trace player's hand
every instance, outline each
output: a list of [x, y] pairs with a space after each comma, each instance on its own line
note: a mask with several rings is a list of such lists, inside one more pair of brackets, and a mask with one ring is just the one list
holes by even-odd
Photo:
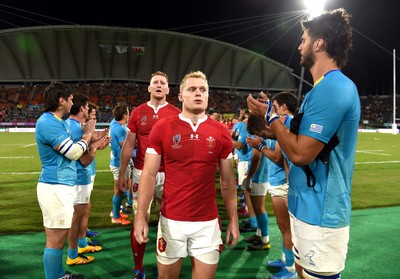
[[148, 224], [148, 223], [145, 218], [141, 218], [136, 215], [134, 219], [134, 235], [139, 244], [146, 243], [149, 241], [148, 234], [149, 229]]
[[93, 120], [86, 121], [86, 122], [82, 124], [82, 130], [84, 134], [88, 134], [93, 135], [95, 130], [96, 120], [92, 119]]
[[265, 92], [261, 91], [259, 94], [260, 98], [266, 101], [269, 100], [268, 96]]
[[96, 142], [98, 144], [98, 148], [96, 149], [101, 150], [102, 150], [106, 148], [109, 145], [111, 138], [107, 136], [103, 136], [100, 140]]
[[262, 140], [261, 138], [257, 136], [253, 137], [247, 136], [246, 139], [247, 144], [252, 147], [258, 149], [259, 144], [263, 141]]
[[253, 98], [253, 97], [250, 93], [249, 96], [247, 98], [247, 103], [248, 107], [252, 114], [253, 114], [260, 117], [264, 117], [266, 112], [268, 108], [268, 104], [267, 106], [264, 102], [261, 102], [257, 99]]
[[102, 136], [108, 136], [109, 134], [109, 127], [106, 127], [102, 132], [101, 130]]
[[249, 193], [251, 193], [253, 188], [252, 186], [252, 182], [250, 178], [246, 177], [243, 181], [242, 184]]
[[123, 175], [119, 175], [118, 182], [118, 187], [120, 191], [125, 192], [126, 192], [127, 188], [127, 180], [125, 176]]
[[239, 226], [237, 222], [236, 223], [232, 223], [230, 222], [227, 227], [226, 232], [226, 240], [225, 240], [228, 247], [232, 247], [232, 246], [236, 245], [237, 242], [239, 238], [240, 234], [239, 230]]

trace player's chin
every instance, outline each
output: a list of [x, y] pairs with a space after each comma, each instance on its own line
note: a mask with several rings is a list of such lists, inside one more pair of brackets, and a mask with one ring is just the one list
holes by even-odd
[[194, 104], [192, 107], [193, 114], [194, 112], [195, 114], [204, 112], [207, 108], [207, 105], [203, 103], [199, 104]]

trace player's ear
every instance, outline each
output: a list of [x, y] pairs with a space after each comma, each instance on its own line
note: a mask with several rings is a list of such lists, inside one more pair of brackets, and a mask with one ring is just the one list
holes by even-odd
[[181, 103], [182, 101], [182, 96], [180, 92], [178, 95], [178, 98]]

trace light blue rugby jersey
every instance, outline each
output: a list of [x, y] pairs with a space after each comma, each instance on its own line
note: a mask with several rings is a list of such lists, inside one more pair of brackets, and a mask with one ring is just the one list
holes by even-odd
[[[82, 165], [82, 163], [78, 160], [76, 161], [77, 173], [77, 180], [76, 185], [87, 185], [91, 183], [91, 172], [92, 172], [90, 164], [87, 166]], [[81, 123], [80, 123], [74, 119], [70, 118], [69, 117], [66, 121], [67, 124], [71, 133], [71, 137], [74, 143], [78, 141], [82, 138], [83, 134]]]
[[[290, 128], [290, 123], [293, 118], [293, 116], [286, 115], [286, 118], [284, 124], [289, 130]], [[283, 149], [281, 149], [281, 151], [285, 160], [287, 161], [289, 168], [294, 164], [289, 160], [289, 159]], [[285, 176], [285, 180], [287, 181], [286, 177], [286, 173]], [[289, 186], [290, 188], [290, 184], [289, 182]], [[278, 183], [276, 186], [279, 185]], [[272, 147], [272, 144], [271, 145]], [[274, 145], [275, 147], [275, 144]], [[267, 146], [268, 148], [268, 145]], [[284, 170], [284, 167], [283, 168]]]
[[51, 184], [59, 184], [71, 186], [75, 186], [77, 177], [76, 162], [70, 160], [58, 152], [54, 148], [70, 137], [70, 132], [66, 123], [49, 112], [45, 112], [37, 121], [36, 126], [35, 136], [40, 159], [42, 163], [42, 171], [38, 181], [41, 182]]
[[258, 169], [257, 170], [255, 174], [254, 174], [252, 178], [252, 182], [257, 183], [266, 183], [270, 181], [268, 181], [269, 171], [269, 167], [268, 163], [269, 159], [266, 156], [262, 155], [261, 158]]
[[[279, 165], [274, 162], [266, 157], [266, 158], [268, 162], [268, 181], [271, 187], [272, 186], [278, 186], [283, 184], [286, 183], [286, 175], [285, 170], [283, 165]], [[275, 150], [275, 146], [277, 141], [272, 139], [268, 139], [264, 142], [266, 142], [266, 147], [272, 150]]]
[[306, 96], [300, 108], [300, 112], [305, 112], [302, 118], [299, 130], [299, 134], [308, 136], [327, 143], [336, 132], [340, 143], [330, 154], [328, 164], [323, 164], [318, 158], [309, 165], [316, 179], [316, 184], [314, 188], [308, 187], [304, 170], [300, 167], [292, 165], [289, 174], [289, 211], [297, 218], [307, 223], [323, 227], [338, 228], [350, 225], [351, 207], [351, 193], [358, 128], [360, 117], [360, 103], [357, 89], [354, 83], [339, 70], [328, 72]]
[[94, 158], [90, 165], [91, 169], [91, 176], [92, 176], [96, 175], [96, 159]]
[[247, 144], [246, 139], [249, 134], [247, 130], [247, 127], [245, 123], [243, 122], [238, 122], [237, 129], [236, 127], [239, 136], [237, 141], [244, 144], [244, 146], [241, 150], [237, 150], [238, 157], [238, 161], [250, 161], [252, 157], [252, 147], [251, 147]]
[[111, 151], [110, 166], [115, 167], [119, 167], [120, 165], [120, 155], [122, 148], [123, 147], [119, 144], [125, 140], [127, 131], [127, 126], [122, 126], [119, 122], [115, 122], [111, 127], [110, 125], [110, 133], [111, 141], [110, 143], [111, 147]]

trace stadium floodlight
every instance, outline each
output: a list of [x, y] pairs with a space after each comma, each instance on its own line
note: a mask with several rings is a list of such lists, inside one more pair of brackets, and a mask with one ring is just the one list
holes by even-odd
[[307, 13], [310, 19], [318, 16], [321, 15], [324, 9], [325, 4], [325, 0], [304, 0], [304, 2], [307, 8]]

